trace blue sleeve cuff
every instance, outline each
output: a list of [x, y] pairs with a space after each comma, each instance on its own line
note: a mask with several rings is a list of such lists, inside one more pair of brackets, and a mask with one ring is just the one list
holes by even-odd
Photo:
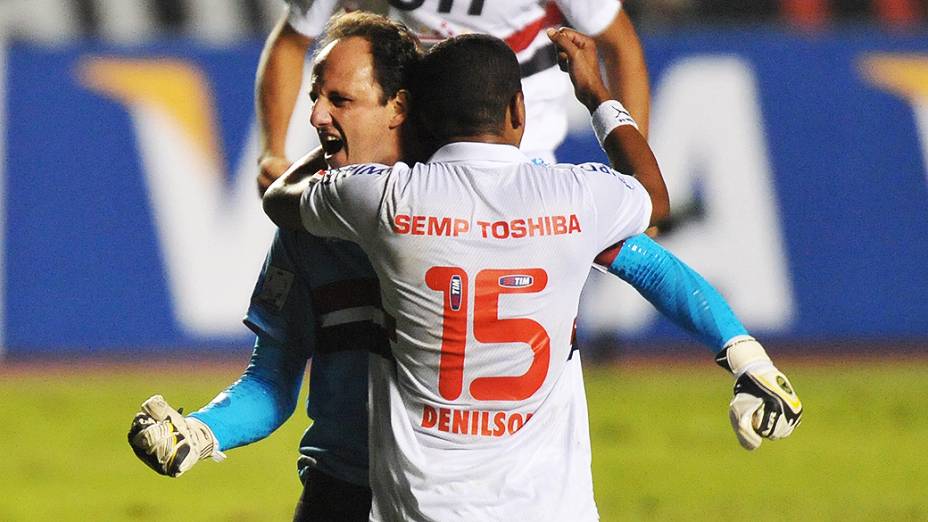
[[749, 334], [719, 292], [695, 271], [671, 253], [642, 233], [627, 240], [607, 270], [630, 284], [657, 309], [673, 322], [718, 353], [733, 337]]

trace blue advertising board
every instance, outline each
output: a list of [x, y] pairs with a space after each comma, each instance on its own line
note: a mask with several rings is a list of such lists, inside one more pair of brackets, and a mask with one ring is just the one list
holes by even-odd
[[[2, 158], [0, 343], [9, 355], [107, 353], [112, 351], [222, 349], [252, 342], [240, 320], [274, 229], [262, 214], [253, 181], [257, 150], [252, 96], [260, 42], [221, 47], [183, 40], [155, 46], [115, 47], [83, 42], [54, 48], [12, 42], [0, 51]], [[854, 32], [804, 36], [767, 31], [713, 31], [644, 37], [652, 83], [651, 142], [666, 177], [678, 224], [660, 241], [702, 273], [721, 290], [750, 330], [765, 338], [801, 341], [861, 339], [928, 339], [928, 36]], [[684, 338], [623, 285], [597, 273], [590, 281], [581, 308], [582, 329], [634, 341]], [[561, 161], [602, 160], [602, 156], [581, 115], [557, 153]], [[297, 117], [291, 127], [309, 126]]]

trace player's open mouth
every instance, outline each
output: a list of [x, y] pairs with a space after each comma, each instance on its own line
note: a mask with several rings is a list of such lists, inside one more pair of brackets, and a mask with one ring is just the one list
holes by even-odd
[[344, 145], [343, 140], [337, 136], [326, 134], [320, 134], [320, 142], [326, 157], [331, 157], [342, 149]]

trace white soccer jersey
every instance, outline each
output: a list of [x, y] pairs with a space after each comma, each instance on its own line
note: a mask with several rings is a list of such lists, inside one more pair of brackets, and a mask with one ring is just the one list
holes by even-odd
[[[391, 17], [402, 22], [419, 35], [426, 44], [456, 35], [468, 33], [485, 33], [505, 40], [516, 53], [523, 72], [523, 88], [526, 100], [527, 124], [521, 147], [531, 157], [539, 157], [549, 161], [554, 161], [553, 150], [563, 141], [567, 131], [567, 113], [563, 100], [570, 87], [568, 76], [557, 69], [555, 50], [544, 32], [545, 28], [562, 22], [561, 14], [571, 26], [586, 34], [598, 35], [611, 23], [620, 10], [621, 4], [618, 0], [554, 0], [550, 3], [538, 0], [386, 0]], [[320, 35], [329, 17], [340, 7], [353, 7], [354, 2], [347, 0], [289, 0], [290, 9], [289, 22], [296, 30], [312, 38]]]
[[303, 194], [301, 209], [304, 225], [311, 234], [337, 237], [358, 243], [370, 258], [379, 278], [386, 324], [391, 336], [392, 358], [371, 355], [370, 477], [374, 494], [373, 521], [597, 520], [592, 488], [588, 426], [579, 355], [572, 353], [572, 334], [581, 291], [594, 256], [612, 244], [645, 230], [651, 213], [650, 196], [636, 180], [597, 163], [551, 166], [533, 163], [514, 146], [456, 142], [441, 148], [426, 164], [366, 165], [348, 167], [325, 174]]

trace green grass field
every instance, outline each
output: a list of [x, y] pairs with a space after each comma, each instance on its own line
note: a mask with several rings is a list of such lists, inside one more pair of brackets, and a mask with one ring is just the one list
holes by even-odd
[[[603, 520], [803, 520], [879, 521], [928, 520], [928, 415], [923, 404], [928, 395], [928, 359], [900, 362], [825, 361], [780, 363], [796, 385], [806, 409], [805, 421], [790, 440], [766, 443], [753, 454], [740, 449], [730, 428], [726, 411], [731, 381], [710, 362], [666, 369], [656, 365], [587, 367], [597, 500]], [[192, 408], [205, 402], [240, 373], [236, 366], [184, 366], [175, 363], [167, 373], [153, 364], [132, 369], [105, 366], [80, 370], [0, 369], [0, 520], [188, 520], [288, 520], [300, 489], [295, 473], [295, 447], [307, 420], [301, 410], [268, 440], [230, 452], [228, 460], [220, 464], [205, 461], [179, 480], [159, 477], [137, 461], [126, 443], [126, 430], [140, 402], [153, 393], [162, 392], [171, 403]]]

